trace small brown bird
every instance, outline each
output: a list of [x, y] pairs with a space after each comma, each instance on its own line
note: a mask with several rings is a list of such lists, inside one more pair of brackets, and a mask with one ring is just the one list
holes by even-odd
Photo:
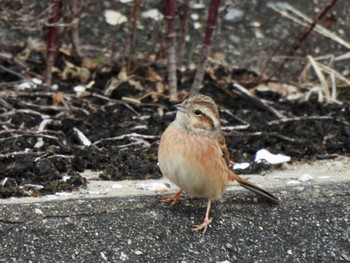
[[210, 97], [203, 95], [197, 95], [187, 98], [183, 103], [175, 105], [177, 112], [175, 120], [169, 125], [161, 137], [158, 154], [159, 166], [163, 175], [180, 188], [174, 195], [162, 201], [168, 203], [175, 204], [178, 200], [182, 199], [181, 194], [184, 191], [194, 197], [203, 197], [208, 199], [208, 203], [205, 218], [203, 223], [195, 226], [192, 231], [201, 231], [205, 232], [211, 221], [209, 214], [212, 200], [220, 198], [226, 190], [227, 186], [230, 181], [236, 181], [243, 187], [258, 194], [263, 196], [274, 203], [278, 203], [278, 198], [237, 175], [229, 169], [229, 155], [224, 136], [222, 134], [218, 110], [216, 104]]

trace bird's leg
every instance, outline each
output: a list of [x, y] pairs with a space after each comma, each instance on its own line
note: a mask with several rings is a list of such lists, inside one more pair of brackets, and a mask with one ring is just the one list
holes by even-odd
[[162, 201], [162, 203], [171, 203], [171, 205], [173, 205], [179, 200], [184, 200], [184, 196], [183, 198], [181, 195], [183, 191], [182, 189], [179, 189], [175, 194], [169, 197], [165, 197]]
[[203, 223], [199, 225], [194, 226], [193, 231], [202, 231], [203, 229], [203, 233], [205, 233], [208, 227], [212, 220], [213, 219], [209, 219], [209, 215], [211, 207], [211, 200], [209, 199], [208, 201], [206, 215]]

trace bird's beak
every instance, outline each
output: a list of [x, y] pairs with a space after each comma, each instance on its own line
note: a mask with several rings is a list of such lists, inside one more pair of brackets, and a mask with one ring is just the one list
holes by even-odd
[[181, 104], [176, 104], [172, 106], [175, 107], [178, 111], [183, 112], [185, 112], [185, 108], [183, 103], [179, 103]]

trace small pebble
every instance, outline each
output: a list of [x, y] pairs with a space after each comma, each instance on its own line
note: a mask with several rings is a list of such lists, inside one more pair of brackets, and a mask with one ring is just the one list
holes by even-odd
[[34, 209], [36, 210], [34, 210], [36, 214], [41, 215], [43, 214], [43, 211], [41, 209], [37, 208]]
[[305, 182], [313, 180], [313, 177], [311, 175], [307, 174], [304, 174], [298, 178], [298, 181]]

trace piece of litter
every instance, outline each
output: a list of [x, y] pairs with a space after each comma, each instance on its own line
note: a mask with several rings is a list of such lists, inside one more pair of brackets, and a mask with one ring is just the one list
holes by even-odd
[[42, 80], [37, 78], [33, 78], [31, 81], [35, 84], [39, 85], [42, 84], [43, 81]]
[[123, 186], [120, 184], [113, 184], [112, 187], [114, 189], [121, 189]]
[[244, 12], [241, 10], [237, 8], [231, 7], [233, 8], [228, 8], [228, 9], [224, 17], [224, 20], [234, 22], [240, 21], [244, 16]]
[[256, 154], [255, 162], [257, 162], [261, 160], [266, 160], [268, 163], [273, 164], [278, 164], [290, 161], [291, 158], [288, 156], [280, 154], [273, 154], [269, 152], [269, 151], [265, 149], [260, 149]]
[[113, 25], [119, 25], [124, 23], [128, 20], [126, 16], [125, 16], [119, 12], [114, 10], [105, 10], [104, 14], [105, 18], [105, 20], [108, 24]]
[[74, 133], [78, 136], [79, 140], [81, 141], [83, 145], [88, 146], [90, 146], [92, 144], [90, 140], [78, 129], [75, 126], [73, 129]]
[[298, 178], [298, 181], [303, 182], [305, 182], [313, 180], [313, 177], [311, 175], [307, 174], [304, 174]]
[[150, 9], [150, 10], [143, 12], [141, 15], [142, 18], [147, 18], [152, 19], [156, 21], [159, 21], [163, 19], [164, 17], [162, 13], [157, 9]]
[[80, 93], [85, 91], [86, 89], [86, 87], [81, 85], [76, 85], [78, 86], [73, 87], [73, 89], [76, 93]]
[[250, 165], [249, 163], [245, 162], [243, 163], [237, 163], [233, 165], [232, 169], [247, 169]]
[[35, 86], [32, 82], [30, 82], [26, 81], [21, 83], [17, 85], [16, 84], [16, 89], [19, 90], [24, 90], [32, 88]]
[[301, 182], [297, 180], [289, 180], [291, 181], [287, 181], [287, 185], [294, 185], [302, 183]]
[[2, 186], [3, 188], [8, 180], [8, 176], [7, 178], [6, 176], [2, 182]]
[[34, 144], [34, 148], [40, 148], [45, 145], [44, 144], [43, 138], [38, 138], [38, 139], [35, 145]]
[[50, 89], [53, 91], [57, 91], [59, 89], [59, 85], [57, 84], [52, 84]]
[[163, 183], [159, 183], [155, 182], [157, 183], [140, 183], [136, 184], [136, 188], [138, 189], [154, 191], [164, 191], [162, 190], [167, 189], [167, 186]]
[[63, 176], [62, 179], [62, 181], [66, 182], [68, 180], [72, 177], [70, 176]]

